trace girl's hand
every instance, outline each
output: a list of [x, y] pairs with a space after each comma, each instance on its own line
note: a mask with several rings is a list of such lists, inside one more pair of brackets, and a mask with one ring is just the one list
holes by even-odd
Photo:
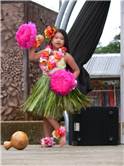
[[32, 47], [34, 48], [38, 48], [44, 41], [44, 36], [39, 34], [40, 35], [37, 35], [34, 43]]
[[74, 74], [75, 81], [79, 75], [79, 71], [74, 71], [73, 76]]

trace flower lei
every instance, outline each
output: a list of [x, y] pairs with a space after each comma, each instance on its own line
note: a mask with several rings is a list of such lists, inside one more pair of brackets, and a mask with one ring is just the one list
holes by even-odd
[[64, 136], [65, 136], [66, 132], [66, 131], [65, 127], [61, 126], [60, 127], [52, 132], [52, 136], [57, 139], [59, 139]]
[[47, 74], [48, 73], [57, 66], [57, 62], [64, 56], [66, 49], [65, 47], [60, 48], [57, 52], [57, 50], [52, 50], [50, 46], [49, 45], [45, 48], [44, 52], [43, 50], [40, 56], [40, 62], [39, 60], [40, 64], [39, 65], [42, 71]]

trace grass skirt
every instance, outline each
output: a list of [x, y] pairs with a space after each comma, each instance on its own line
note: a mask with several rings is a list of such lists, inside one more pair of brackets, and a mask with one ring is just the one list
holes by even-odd
[[31, 112], [39, 116], [46, 117], [46, 118], [49, 117], [57, 119], [60, 119], [63, 115], [63, 111], [65, 111], [65, 110], [70, 113], [73, 113], [80, 110], [82, 107], [86, 108], [89, 104], [89, 98], [83, 94], [76, 88], [67, 95], [65, 96], [58, 95], [56, 94], [51, 90], [49, 85], [50, 83], [49, 77], [45, 75], [42, 75], [40, 79], [37, 81], [32, 90], [32, 92], [25, 102], [23, 108], [24, 112]]

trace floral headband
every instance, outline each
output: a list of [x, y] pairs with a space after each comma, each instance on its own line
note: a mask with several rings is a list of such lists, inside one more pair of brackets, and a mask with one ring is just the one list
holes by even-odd
[[44, 36], [46, 40], [46, 41], [50, 41], [52, 38], [52, 36], [53, 38], [57, 30], [55, 26], [47, 26], [44, 31]]

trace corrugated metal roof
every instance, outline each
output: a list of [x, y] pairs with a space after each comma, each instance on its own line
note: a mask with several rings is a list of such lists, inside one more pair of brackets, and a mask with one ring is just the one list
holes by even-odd
[[115, 53], [113, 54], [93, 54], [92, 58], [84, 65], [84, 67], [88, 72], [89, 73], [91, 78], [98, 78], [105, 77], [109, 78], [110, 77], [120, 77], [120, 54], [115, 54]]

